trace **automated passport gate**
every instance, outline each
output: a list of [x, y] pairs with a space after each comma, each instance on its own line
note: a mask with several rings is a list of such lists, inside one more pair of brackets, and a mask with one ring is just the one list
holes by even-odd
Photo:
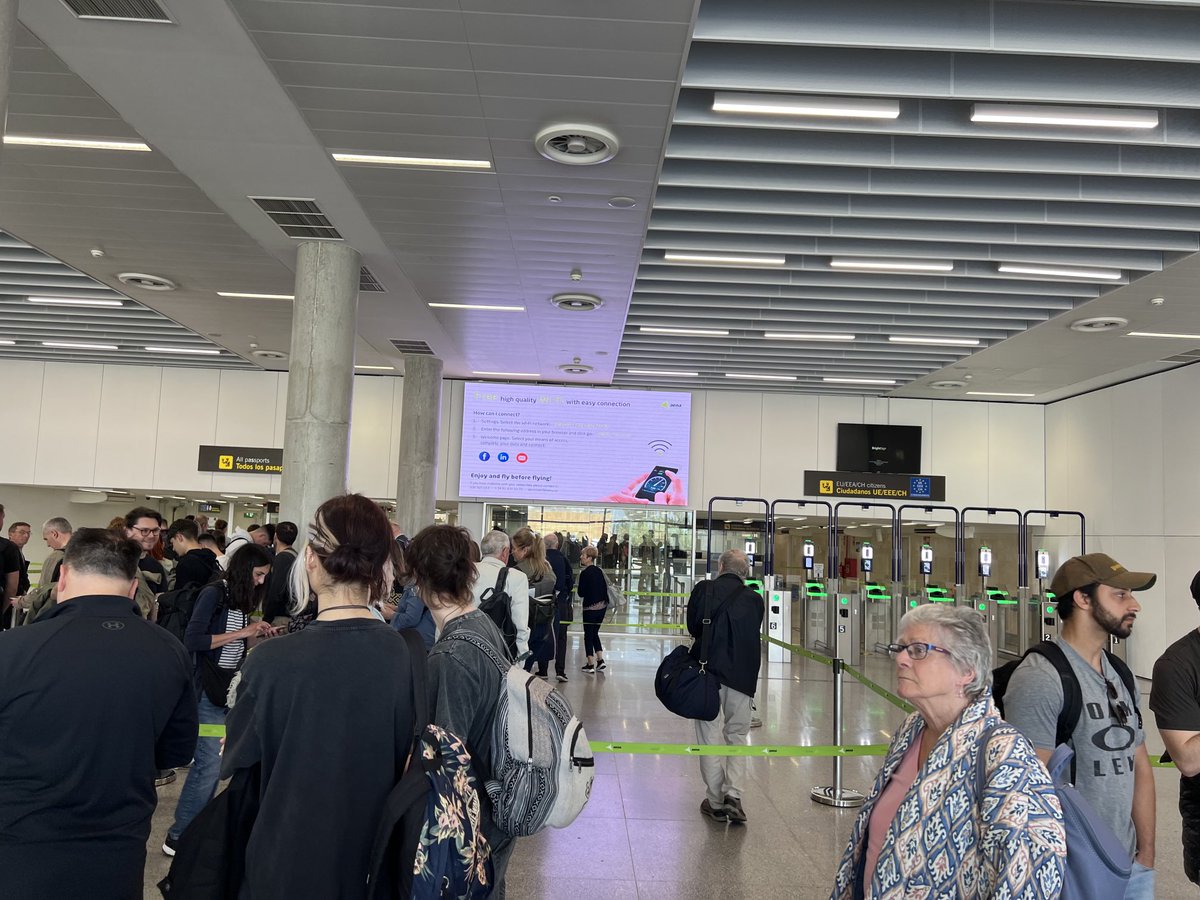
[[[1030, 585], [1030, 550], [1032, 535], [1029, 520], [1031, 516], [1042, 515], [1053, 521], [1062, 517], [1079, 518], [1078, 554], [1086, 554], [1086, 518], [1082, 512], [1062, 510], [1027, 510], [1021, 516], [1022, 532], [1019, 544], [1019, 596], [1026, 613], [1022, 618], [1027, 622], [1026, 647], [1043, 640], [1051, 640], [1058, 636], [1061, 624], [1057, 613], [1054, 595], [1047, 589], [1056, 569], [1064, 560], [1054, 558], [1046, 546], [1050, 542], [1044, 534], [1033, 554], [1033, 573], [1037, 579], [1037, 593], [1032, 592]], [[1110, 650], [1128, 662], [1127, 641], [1111, 638]]]
[[[894, 601], [895, 617], [891, 642], [898, 640], [899, 619], [910, 609], [927, 602], [956, 603], [965, 595], [962, 576], [961, 539], [961, 514], [957, 507], [947, 505], [903, 504], [896, 511], [895, 539], [893, 546], [895, 578], [898, 583], [892, 594], [900, 599]], [[905, 514], [910, 511], [917, 511], [931, 514], [935, 512], [947, 512], [953, 514], [949, 523], [930, 520], [929, 525], [949, 525], [953, 527], [953, 579], [955, 583], [954, 591], [929, 582], [934, 572], [935, 548], [929, 543], [913, 541], [916, 546], [911, 549], [908, 558], [917, 560], [915, 574], [920, 575], [920, 587], [917, 593], [906, 596], [902, 585], [913, 580], [914, 570], [908, 570], [909, 579], [905, 579], [903, 544], [903, 527]]]
[[[774, 579], [771, 573], [771, 505], [763, 498], [724, 496], [711, 497], [707, 506], [708, 517], [707, 524], [705, 563], [705, 580], [716, 577], [712, 546], [714, 505], [718, 502], [731, 502], [740, 507], [748, 503], [764, 509], [764, 545], [762, 558], [764, 575], [761, 580], [753, 578], [753, 569], [747, 584], [764, 598], [766, 602], [766, 614], [763, 621], [763, 634], [790, 643], [790, 624], [785, 631], [782, 618], [785, 604], [778, 604], [774, 613], [769, 599], [774, 588]], [[786, 606], [787, 614], [790, 623], [790, 606]]]
[[969, 524], [967, 518], [969, 513], [985, 513], [990, 525], [997, 516], [1012, 516], [1016, 530], [1016, 559], [1011, 559], [993, 547], [985, 536], [974, 554], [979, 590], [971, 599], [987, 624], [995, 660], [1020, 657], [1028, 644], [1022, 632], [1029, 619], [1022, 614], [1026, 606], [1006, 588], [1019, 587], [1021, 580], [1020, 570], [1021, 548], [1023, 536], [1022, 515], [1018, 509], [995, 507], [964, 507], [961, 512], [959, 532], [964, 567], [966, 563], [966, 535]]
[[[865, 603], [885, 604], [885, 614], [890, 614], [891, 608], [890, 596], [896, 595], [894, 589], [889, 596], [886, 590], [879, 592], [878, 587], [868, 592], [866, 584], [876, 583], [874, 577], [876, 562], [873, 545], [866, 541], [862, 542], [858, 551], [858, 567], [861, 566], [862, 582], [842, 577], [839, 540], [841, 509], [849, 507], [860, 509], [883, 509], [888, 511], [890, 520], [887, 524], [894, 532], [897, 520], [896, 508], [890, 504], [879, 502], [844, 501], [834, 505], [831, 538], [831, 562], [833, 566], [831, 588], [833, 598], [834, 656], [856, 667], [861, 661]], [[893, 553], [890, 567], [887, 560], [878, 561], [886, 566], [884, 575], [889, 567], [893, 587], [897, 587]]]
[[[768, 525], [769, 571], [778, 586], [777, 507], [781, 505], [793, 505], [805, 510], [809, 507], [826, 512], [827, 545], [823, 560], [818, 561], [816, 542], [807, 539], [802, 542], [803, 578], [800, 596], [800, 645], [827, 655], [832, 655], [834, 643], [833, 624], [836, 616], [830, 609], [829, 599], [831, 595], [826, 579], [836, 578], [834, 558], [834, 544], [836, 540], [833, 522], [833, 507], [830, 502], [819, 500], [777, 499], [770, 503]], [[791, 604], [789, 595], [778, 598], [785, 621], [784, 636], [775, 635], [786, 641], [791, 642]], [[784, 594], [777, 589], [773, 594]]]

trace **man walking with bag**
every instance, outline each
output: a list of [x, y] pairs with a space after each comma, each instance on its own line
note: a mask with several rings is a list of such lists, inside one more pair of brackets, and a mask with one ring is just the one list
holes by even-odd
[[[729, 549], [720, 556], [716, 580], [699, 582], [693, 589], [687, 605], [687, 627], [695, 641], [690, 654], [699, 659], [707, 599], [710, 620], [707, 669], [720, 683], [721, 711], [713, 721], [695, 720], [697, 740], [701, 744], [745, 744], [750, 727], [752, 699], [756, 690], [761, 656], [760, 634], [764, 612], [763, 598], [745, 585], [744, 580], [749, 577], [749, 563], [745, 552]], [[702, 814], [716, 821], [744, 824], [747, 819], [741, 801], [746, 774], [746, 758], [738, 756], [700, 756], [700, 764], [707, 791], [700, 808]]]

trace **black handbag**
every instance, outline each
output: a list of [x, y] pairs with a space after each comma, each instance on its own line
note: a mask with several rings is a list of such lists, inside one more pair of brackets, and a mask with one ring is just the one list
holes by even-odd
[[669, 711], [686, 718], [713, 721], [720, 711], [720, 685], [715, 675], [707, 669], [712, 620], [712, 598], [716, 588], [713, 584], [705, 596], [699, 659], [692, 657], [689, 646], [680, 645], [664, 658], [657, 671], [655, 679], [655, 690], [658, 698]]

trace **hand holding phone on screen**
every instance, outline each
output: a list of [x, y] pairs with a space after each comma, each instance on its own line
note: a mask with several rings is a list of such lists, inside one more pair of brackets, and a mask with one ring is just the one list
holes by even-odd
[[621, 490], [603, 498], [599, 498], [601, 502], [672, 505], [679, 506], [686, 506], [686, 485], [676, 469], [665, 467], [656, 467], [650, 472], [642, 473]]

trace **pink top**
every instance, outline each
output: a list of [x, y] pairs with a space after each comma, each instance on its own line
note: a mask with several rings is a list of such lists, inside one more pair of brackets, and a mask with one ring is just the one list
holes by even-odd
[[880, 794], [871, 813], [867, 833], [867, 849], [863, 873], [864, 893], [869, 894], [868, 887], [872, 880], [882, 846], [901, 803], [914, 781], [918, 770], [919, 750], [923, 728], [914, 734], [911, 743], [899, 765]]

